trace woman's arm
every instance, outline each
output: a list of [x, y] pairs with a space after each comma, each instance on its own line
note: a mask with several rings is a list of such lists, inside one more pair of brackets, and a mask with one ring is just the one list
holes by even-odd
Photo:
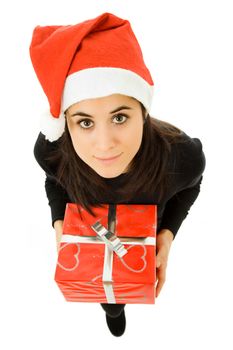
[[161, 290], [165, 282], [166, 278], [166, 271], [168, 260], [169, 252], [173, 241], [177, 232], [183, 221], [187, 215], [190, 208], [196, 199], [200, 191], [200, 185], [202, 180], [202, 176], [195, 186], [186, 189], [179, 192], [169, 200], [166, 204], [161, 223], [159, 232], [157, 233], [156, 244], [156, 283], [157, 281], [156, 290], [156, 297], [158, 297]]
[[173, 233], [169, 230], [167, 229], [163, 229], [158, 232], [156, 240], [156, 298], [158, 297], [161, 290], [165, 282], [166, 278], [166, 271], [169, 253], [174, 237]]
[[51, 176], [47, 174], [46, 173], [45, 186], [46, 194], [48, 199], [48, 203], [50, 207], [51, 211], [51, 213], [52, 225], [55, 229], [54, 224], [56, 220], [63, 220], [64, 218], [66, 206], [67, 203], [71, 202], [71, 201], [67, 193], [61, 185]]
[[70, 202], [70, 200], [67, 193], [66, 192], [52, 177], [47, 174], [46, 176], [45, 185], [46, 192], [49, 203], [51, 209], [52, 225], [55, 229], [56, 235], [57, 253], [59, 251], [60, 241], [62, 236], [63, 230], [63, 221], [65, 213], [66, 205], [66, 203]]
[[169, 229], [175, 237], [183, 221], [186, 217], [191, 207], [196, 200], [199, 194], [204, 172], [206, 164], [206, 160], [201, 141], [197, 138], [191, 138], [187, 135], [185, 135], [186, 143], [178, 145], [174, 156], [175, 166], [172, 172], [173, 176], [172, 183], [172, 192], [173, 194], [166, 203], [162, 218], [160, 224], [160, 229]]
[[200, 191], [200, 187], [203, 177], [203, 175], [194, 186], [185, 189], [175, 194], [166, 204], [160, 226], [160, 229], [167, 229], [171, 231], [175, 237], [183, 221], [186, 217], [191, 207], [194, 203], [198, 196]]
[[56, 234], [56, 239], [57, 249], [57, 253], [59, 250], [60, 242], [63, 232], [63, 220], [56, 220], [54, 223], [54, 227]]
[[156, 296], [157, 298], [165, 282], [166, 276], [166, 271], [169, 253], [172, 243], [183, 221], [187, 215], [191, 207], [199, 195], [201, 182], [202, 182], [206, 161], [205, 156], [202, 150], [202, 145], [199, 139], [193, 139], [192, 143], [196, 149], [186, 152], [186, 158], [183, 157], [185, 153], [183, 151], [180, 164], [182, 164], [181, 168], [177, 170], [177, 174], [183, 174], [183, 180], [178, 182], [182, 184], [181, 189], [167, 201], [157, 235], [156, 242]]
[[50, 152], [54, 151], [58, 146], [58, 141], [50, 142], [46, 140], [44, 135], [40, 132], [35, 143], [34, 148], [34, 156], [37, 162], [44, 171], [46, 175], [45, 182], [45, 189], [47, 196], [49, 205], [51, 209], [52, 225], [54, 228], [54, 222], [57, 220], [63, 220], [65, 212], [66, 203], [71, 201], [65, 189], [56, 181], [56, 174], [57, 164], [53, 164], [53, 167], [46, 159], [50, 154]]

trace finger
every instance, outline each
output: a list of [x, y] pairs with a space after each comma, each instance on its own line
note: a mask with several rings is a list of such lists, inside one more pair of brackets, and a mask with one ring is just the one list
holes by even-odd
[[156, 299], [158, 297], [160, 293], [165, 282], [165, 280], [159, 279], [156, 287]]
[[158, 297], [158, 295], [159, 295], [164, 284], [166, 279], [166, 269], [164, 268], [159, 268], [161, 269], [157, 269], [157, 278], [156, 293], [156, 297]]
[[162, 266], [166, 267], [167, 263], [167, 257], [166, 255], [158, 254], [156, 257], [156, 266], [157, 268], [161, 268], [161, 266]]
[[160, 280], [162, 279], [158, 280], [158, 282], [156, 288], [156, 299], [158, 297], [160, 293], [165, 282], [165, 280]]

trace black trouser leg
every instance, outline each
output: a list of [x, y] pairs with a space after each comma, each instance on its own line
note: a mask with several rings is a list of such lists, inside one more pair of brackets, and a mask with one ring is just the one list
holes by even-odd
[[121, 313], [123, 310], [126, 304], [114, 304], [102, 303], [100, 304], [107, 314], [108, 316], [113, 317], [118, 317]]

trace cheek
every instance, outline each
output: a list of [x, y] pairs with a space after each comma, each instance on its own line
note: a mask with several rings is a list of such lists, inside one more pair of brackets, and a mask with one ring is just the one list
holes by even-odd
[[79, 134], [81, 133], [75, 132], [71, 132], [70, 137], [71, 135], [72, 144], [75, 151], [78, 156], [82, 159], [86, 158], [86, 156], [90, 153], [90, 149], [89, 144], [86, 137], [81, 137], [83, 136]]
[[80, 137], [78, 135], [76, 128], [73, 126], [68, 125], [68, 128], [72, 143], [74, 150], [75, 148], [76, 154], [77, 152], [79, 147], [80, 141]]
[[72, 144], [74, 149], [76, 153], [82, 160], [86, 159], [87, 156], [90, 151], [89, 143], [87, 138], [85, 134], [84, 134], [78, 129], [78, 125], [70, 123], [67, 124], [67, 125], [71, 139]]
[[126, 143], [130, 149], [134, 152], [135, 150], [137, 151], [140, 147], [142, 140], [143, 132], [143, 128], [142, 130], [141, 126], [138, 126], [138, 127], [131, 130], [126, 139]]

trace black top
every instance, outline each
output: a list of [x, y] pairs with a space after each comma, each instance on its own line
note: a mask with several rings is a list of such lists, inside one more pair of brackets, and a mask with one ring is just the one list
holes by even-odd
[[[200, 185], [203, 177], [202, 174], [204, 171], [206, 163], [205, 156], [202, 149], [202, 142], [197, 138], [192, 138], [183, 132], [182, 137], [184, 136], [186, 143], [172, 144], [172, 151], [170, 156], [173, 164], [171, 184], [167, 195], [158, 203], [158, 193], [152, 189], [149, 193], [144, 193], [135, 196], [128, 204], [157, 204], [158, 215], [157, 230], [157, 234], [162, 229], [169, 229], [175, 237], [183, 221], [186, 217], [190, 208], [198, 196], [200, 191]], [[45, 188], [49, 205], [51, 209], [52, 227], [57, 219], [63, 220], [65, 211], [66, 203], [72, 202], [64, 188], [56, 181], [56, 176], [55, 172], [44, 158], [48, 155], [50, 151], [57, 147], [57, 141], [52, 142], [48, 141], [42, 133], [39, 133], [37, 140], [34, 147], [34, 155], [37, 161], [44, 171], [46, 176], [45, 181]], [[121, 185], [126, 174], [122, 174], [114, 178], [105, 178], [105, 181], [111, 185], [113, 190]], [[108, 203], [108, 198], [103, 198], [101, 203]]]

